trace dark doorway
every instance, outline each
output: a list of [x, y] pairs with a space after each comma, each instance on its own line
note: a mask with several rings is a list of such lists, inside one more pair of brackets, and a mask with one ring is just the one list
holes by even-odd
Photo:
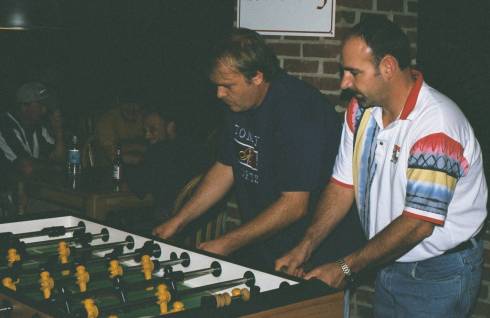
[[418, 66], [423, 72], [426, 80], [430, 85], [443, 92], [457, 103], [470, 121], [478, 137], [483, 150], [487, 174], [490, 170], [490, 129], [488, 129], [488, 119], [490, 115], [490, 20], [488, 16], [490, 9], [490, 2], [486, 0], [470, 0], [466, 1], [446, 0], [428, 0], [426, 1], [418, 1], [419, 10], [418, 23], [418, 45], [417, 62]]

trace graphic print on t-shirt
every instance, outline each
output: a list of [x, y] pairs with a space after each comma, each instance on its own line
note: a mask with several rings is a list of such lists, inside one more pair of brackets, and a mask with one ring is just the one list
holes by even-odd
[[235, 143], [236, 143], [237, 147], [239, 162], [240, 164], [245, 166], [256, 171], [257, 171], [257, 164], [258, 152], [253, 146], [243, 143], [236, 139], [234, 139]]

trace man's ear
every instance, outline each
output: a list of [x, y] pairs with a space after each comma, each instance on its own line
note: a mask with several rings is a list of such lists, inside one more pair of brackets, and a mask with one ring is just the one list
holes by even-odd
[[392, 77], [399, 69], [399, 67], [398, 62], [396, 58], [389, 54], [385, 56], [384, 56], [380, 62], [380, 70], [383, 76], [384, 77], [388, 79]]
[[253, 84], [258, 86], [264, 82], [264, 75], [261, 71], [257, 71], [256, 74], [251, 80]]

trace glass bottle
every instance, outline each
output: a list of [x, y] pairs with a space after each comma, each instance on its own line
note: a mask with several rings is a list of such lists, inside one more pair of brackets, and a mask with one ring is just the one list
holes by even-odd
[[121, 185], [122, 167], [122, 161], [121, 146], [117, 144], [113, 160], [112, 167], [112, 174], [113, 188], [115, 192], [119, 192], [120, 190]]
[[72, 143], [68, 149], [67, 160], [67, 172], [68, 176], [69, 184], [72, 189], [76, 189], [78, 185], [77, 186], [81, 172], [81, 156], [79, 147], [78, 143], [78, 139], [75, 134], [72, 138]]

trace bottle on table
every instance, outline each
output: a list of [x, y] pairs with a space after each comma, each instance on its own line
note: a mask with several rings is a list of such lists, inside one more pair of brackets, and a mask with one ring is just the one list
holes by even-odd
[[122, 159], [121, 146], [117, 144], [113, 160], [112, 169], [112, 174], [113, 188], [115, 192], [119, 192], [121, 187], [122, 167]]
[[67, 160], [67, 169], [69, 184], [72, 189], [77, 189], [79, 180], [81, 173], [81, 156], [79, 147], [78, 143], [78, 139], [75, 134], [72, 138], [72, 143], [68, 149]]

